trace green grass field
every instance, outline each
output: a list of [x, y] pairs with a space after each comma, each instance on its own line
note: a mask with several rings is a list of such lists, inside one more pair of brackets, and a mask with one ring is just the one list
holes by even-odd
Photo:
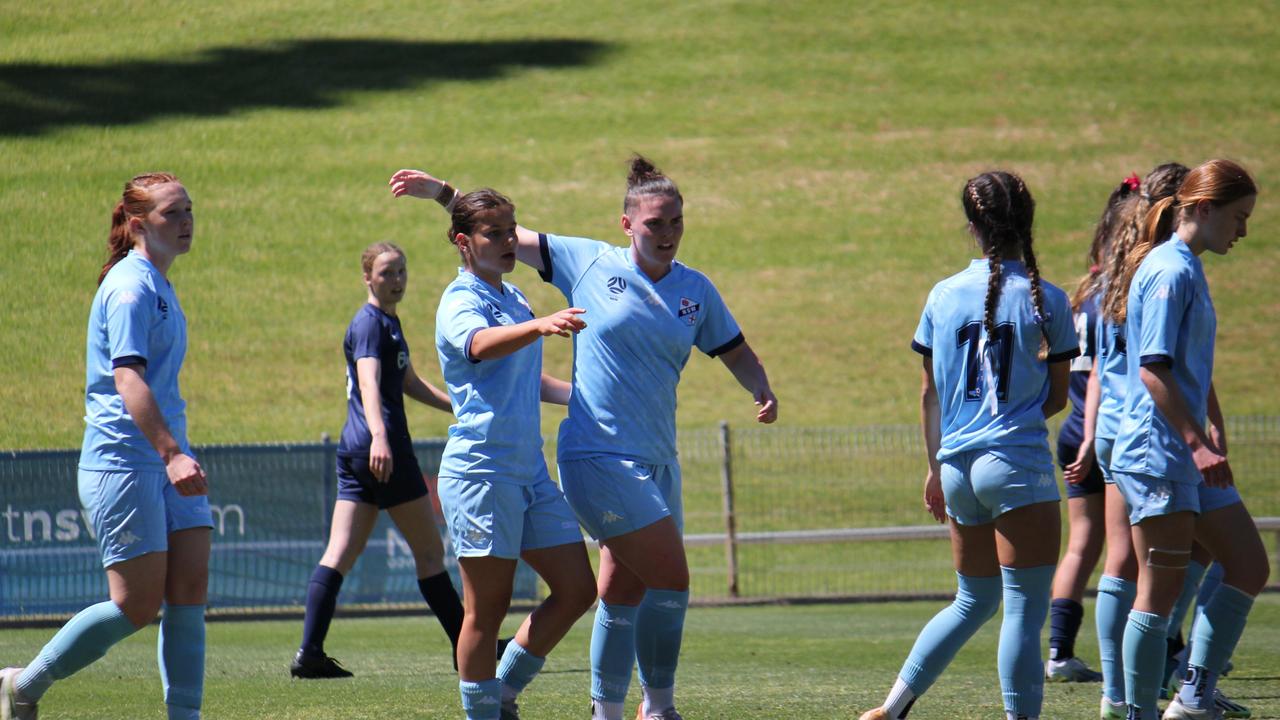
[[[771, 371], [787, 425], [856, 425], [914, 421], [918, 361], [905, 347], [930, 284], [962, 267], [971, 251], [957, 199], [962, 180], [981, 169], [1006, 166], [1024, 174], [1038, 199], [1037, 240], [1046, 277], [1066, 286], [1082, 271], [1085, 243], [1108, 190], [1126, 174], [1174, 158], [1190, 163], [1221, 154], [1253, 168], [1263, 189], [1249, 237], [1228, 257], [1206, 262], [1220, 316], [1217, 384], [1228, 415], [1280, 413], [1274, 386], [1280, 312], [1272, 189], [1280, 185], [1280, 49], [1273, 26], [1277, 3], [1072, 4], [885, 2], [656, 1], [632, 8], [597, 2], [437, 2], [278, 0], [26, 3], [0, 0], [0, 405], [16, 410], [0, 426], [0, 448], [74, 447], [81, 435], [84, 318], [104, 249], [109, 213], [123, 181], [138, 171], [166, 168], [184, 177], [196, 201], [196, 248], [172, 272], [192, 331], [183, 383], [195, 442], [309, 441], [339, 431], [344, 416], [340, 336], [362, 299], [357, 254], [371, 240], [395, 239], [408, 248], [413, 281], [401, 312], [421, 371], [438, 378], [432, 343], [434, 304], [456, 265], [438, 209], [417, 201], [392, 202], [384, 181], [401, 166], [423, 166], [465, 187], [492, 185], [514, 197], [522, 221], [535, 228], [621, 240], [617, 224], [626, 156], [646, 152], [679, 181], [687, 199], [686, 261], [713, 276]], [[680, 424], [703, 428], [721, 417], [748, 423], [752, 405], [718, 363], [695, 358], [682, 385]], [[512, 277], [546, 311], [564, 302], [525, 268]], [[419, 437], [440, 436], [450, 418], [419, 408], [410, 418]], [[548, 368], [567, 371], [567, 343], [548, 342]], [[549, 410], [543, 428], [550, 434], [560, 416]]]
[[[882, 701], [918, 631], [942, 603], [920, 602], [834, 606], [698, 608], [689, 613], [678, 683], [679, 707], [688, 720], [849, 718]], [[230, 720], [255, 718], [304, 719], [461, 718], [456, 682], [443, 636], [430, 618], [337, 619], [327, 649], [357, 674], [351, 681], [299, 682], [288, 679], [287, 662], [298, 640], [301, 622], [210, 623], [205, 712], [209, 717]], [[45, 717], [103, 720], [163, 717], [155, 659], [155, 629], [150, 627], [113, 649], [108, 657], [51, 690], [41, 708]], [[999, 622], [996, 618], [971, 640], [936, 686], [917, 703], [912, 719], [988, 720], [1002, 715], [995, 659]], [[1280, 599], [1270, 594], [1259, 602], [1235, 658], [1236, 671], [1221, 683], [1225, 692], [1254, 709], [1254, 719], [1280, 718]], [[591, 616], [587, 616], [550, 657], [542, 675], [529, 688], [520, 709], [527, 720], [585, 718], [590, 679], [587, 649]], [[1044, 718], [1096, 718], [1099, 685], [1048, 685]], [[52, 630], [6, 630], [0, 637], [0, 659], [25, 658], [36, 652]], [[1097, 666], [1090, 603], [1077, 651]], [[514, 630], [519, 617], [511, 616], [506, 630]], [[629, 706], [639, 700], [634, 682]]]

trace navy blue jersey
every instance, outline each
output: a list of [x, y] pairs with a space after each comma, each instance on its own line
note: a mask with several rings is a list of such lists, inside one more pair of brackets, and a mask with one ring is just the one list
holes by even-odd
[[357, 359], [373, 357], [380, 361], [380, 390], [382, 415], [389, 445], [394, 453], [413, 450], [403, 403], [404, 376], [409, 362], [409, 350], [402, 333], [399, 319], [370, 304], [366, 304], [358, 311], [348, 327], [344, 340], [344, 351], [347, 367], [348, 415], [338, 447], [338, 454], [349, 457], [368, 456], [372, 437], [365, 415], [356, 366]]
[[1083, 441], [1084, 412], [1089, 378], [1097, 350], [1096, 337], [1096, 324], [1099, 310], [1098, 305], [1098, 295], [1094, 294], [1085, 300], [1073, 315], [1081, 355], [1071, 361], [1069, 380], [1069, 393], [1072, 409], [1059, 431], [1059, 443], [1078, 448]]

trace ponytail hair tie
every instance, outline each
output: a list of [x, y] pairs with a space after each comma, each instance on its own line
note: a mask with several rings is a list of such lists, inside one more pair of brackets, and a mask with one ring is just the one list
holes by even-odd
[[1137, 191], [1141, 185], [1141, 180], [1135, 171], [1123, 179], [1122, 184], [1128, 188], [1128, 192]]

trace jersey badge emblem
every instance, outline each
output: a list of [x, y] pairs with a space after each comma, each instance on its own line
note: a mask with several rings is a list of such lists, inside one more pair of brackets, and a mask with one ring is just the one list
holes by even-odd
[[627, 283], [625, 279], [621, 277], [615, 276], [609, 278], [606, 282], [606, 286], [613, 297], [609, 298], [616, 301], [617, 297], [623, 294], [627, 288]]
[[700, 304], [688, 298], [681, 297], [678, 315], [686, 325], [692, 326], [696, 323], [698, 314], [700, 308]]

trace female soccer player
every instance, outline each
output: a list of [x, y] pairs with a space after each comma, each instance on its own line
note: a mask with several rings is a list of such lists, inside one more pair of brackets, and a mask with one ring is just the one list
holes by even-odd
[[1204, 546], [1224, 567], [1223, 582], [1202, 610], [1193, 634], [1190, 667], [1181, 689], [1163, 716], [1167, 719], [1215, 717], [1214, 692], [1217, 681], [1242, 632], [1255, 596], [1264, 586], [1270, 569], [1261, 539], [1234, 486], [1225, 450], [1204, 427], [1213, 397], [1211, 386], [1216, 318], [1199, 256], [1206, 251], [1224, 255], [1245, 232], [1258, 192], [1248, 172], [1232, 161], [1211, 160], [1190, 171], [1175, 195], [1157, 202], [1148, 214], [1135, 247], [1128, 253], [1118, 289], [1127, 293], [1125, 321], [1127, 376], [1124, 412], [1112, 453], [1111, 471], [1128, 503], [1133, 542], [1138, 564], [1137, 593], [1123, 638], [1129, 717], [1138, 720], [1157, 718], [1168, 618], [1181, 591], [1195, 540]]
[[[679, 720], [674, 701], [675, 675], [688, 599], [689, 573], [682, 540], [681, 476], [676, 454], [675, 421], [676, 386], [693, 346], [721, 360], [759, 406], [756, 417], [762, 424], [776, 421], [777, 403], [764, 370], [711, 281], [675, 259], [683, 233], [683, 199], [675, 184], [638, 155], [632, 162], [620, 223], [630, 245], [624, 248], [593, 240], [542, 234], [517, 227], [517, 257], [559, 288], [572, 304], [585, 310], [593, 325], [575, 337], [573, 388], [568, 415], [559, 433], [558, 455], [561, 483], [579, 521], [601, 544], [599, 603], [591, 645], [593, 716], [597, 720], [620, 720], [633, 666], [637, 664], [645, 698], [637, 714], [648, 719]], [[390, 178], [393, 194], [448, 200], [456, 191], [421, 171], [403, 170]]]
[[[487, 188], [462, 196], [451, 208], [452, 220], [448, 235], [461, 257], [464, 266], [442, 296], [436, 319], [436, 346], [458, 423], [451, 427], [441, 464], [438, 487], [462, 573], [467, 610], [459, 646], [460, 691], [467, 720], [518, 720], [515, 699], [542, 667], [546, 656], [594, 601], [594, 579], [580, 530], [564, 496], [550, 479], [542, 453], [539, 399], [564, 405], [569, 402], [570, 386], [541, 373], [543, 336], [568, 336], [584, 329], [580, 308], [569, 308], [544, 317], [535, 317], [521, 290], [501, 279], [516, 266], [516, 224], [513, 203]], [[509, 605], [517, 558], [522, 558], [548, 583], [549, 595], [525, 620], [495, 669], [494, 646]]]
[[88, 320], [86, 364], [86, 424], [78, 475], [79, 496], [92, 522], [108, 580], [110, 600], [86, 608], [66, 623], [27, 667], [0, 670], [0, 718], [36, 718], [38, 702], [51, 685], [101, 658], [113, 645], [151, 622], [163, 605], [157, 654], [169, 718], [199, 718], [202, 700], [205, 650], [205, 609], [212, 521], [206, 475], [188, 445], [184, 402], [177, 383], [187, 344], [186, 320], [167, 274], [176, 258], [191, 249], [194, 227], [191, 198], [179, 180], [169, 173], [150, 173], [131, 178], [114, 210], [108, 244], [109, 258], [103, 268]]
[[1126, 620], [1136, 592], [1137, 565], [1134, 557], [1126, 503], [1110, 472], [1112, 449], [1124, 406], [1126, 367], [1123, 319], [1126, 297], [1110, 279], [1122, 276], [1125, 259], [1137, 240], [1142, 221], [1154, 203], [1175, 193], [1189, 169], [1177, 162], [1158, 166], [1145, 176], [1136, 192], [1127, 192], [1111, 237], [1105, 240], [1103, 289], [1096, 329], [1097, 354], [1091, 379], [1100, 389], [1087, 400], [1094, 410], [1086, 409], [1086, 435], [1093, 429], [1095, 458], [1105, 480], [1105, 521], [1107, 547], [1103, 574], [1099, 582], [1095, 616], [1103, 681], [1100, 715], [1104, 720], [1122, 720], [1127, 714], [1124, 690], [1124, 673], [1121, 648]]
[[379, 242], [365, 248], [361, 260], [368, 301], [357, 311], [346, 332], [343, 347], [347, 365], [348, 415], [337, 450], [338, 489], [328, 545], [309, 582], [302, 643], [290, 666], [292, 677], [308, 679], [343, 678], [353, 675], [325, 653], [324, 644], [344, 578], [363, 551], [381, 510], [385, 508], [407, 542], [413, 554], [420, 592], [450, 639], [455, 659], [463, 609], [443, 563], [444, 551], [420, 467], [415, 456], [404, 410], [404, 395], [437, 409], [451, 410], [447, 394], [422, 379], [414, 369], [396, 308], [406, 292], [407, 268], [405, 253], [393, 243]]
[[930, 687], [965, 642], [995, 613], [1003, 594], [1004, 610], [998, 664], [1006, 712], [1009, 719], [1038, 718], [1045, 684], [1038, 639], [1046, 616], [1059, 545], [1058, 495], [1045, 420], [1066, 406], [1069, 362], [1080, 353], [1066, 293], [1041, 280], [1032, 245], [1034, 202], [1021, 177], [1005, 172], [989, 172], [970, 179], [963, 188], [962, 201], [971, 231], [986, 257], [936, 285], [930, 293], [911, 347], [923, 355], [922, 423], [929, 464], [924, 491], [925, 506], [939, 522], [949, 516], [959, 586], [955, 601], [924, 627], [883, 705], [864, 714], [862, 720], [904, 719], [917, 698]]
[[1103, 475], [1094, 460], [1094, 417], [1087, 414], [1096, 412], [1099, 387], [1091, 372], [1097, 352], [1096, 321], [1103, 276], [1103, 257], [1106, 246], [1122, 222], [1125, 207], [1136, 194], [1141, 181], [1133, 174], [1112, 191], [1103, 214], [1097, 225], [1088, 255], [1089, 271], [1081, 280], [1071, 298], [1081, 355], [1071, 361], [1068, 392], [1073, 409], [1060, 428], [1058, 438], [1058, 461], [1063, 470], [1068, 499], [1069, 530], [1068, 545], [1055, 574], [1050, 612], [1049, 658], [1045, 667], [1046, 678], [1052, 682], [1097, 682], [1103, 677], [1075, 656], [1074, 645], [1085, 612], [1082, 603], [1085, 586], [1101, 555], [1105, 536]]

